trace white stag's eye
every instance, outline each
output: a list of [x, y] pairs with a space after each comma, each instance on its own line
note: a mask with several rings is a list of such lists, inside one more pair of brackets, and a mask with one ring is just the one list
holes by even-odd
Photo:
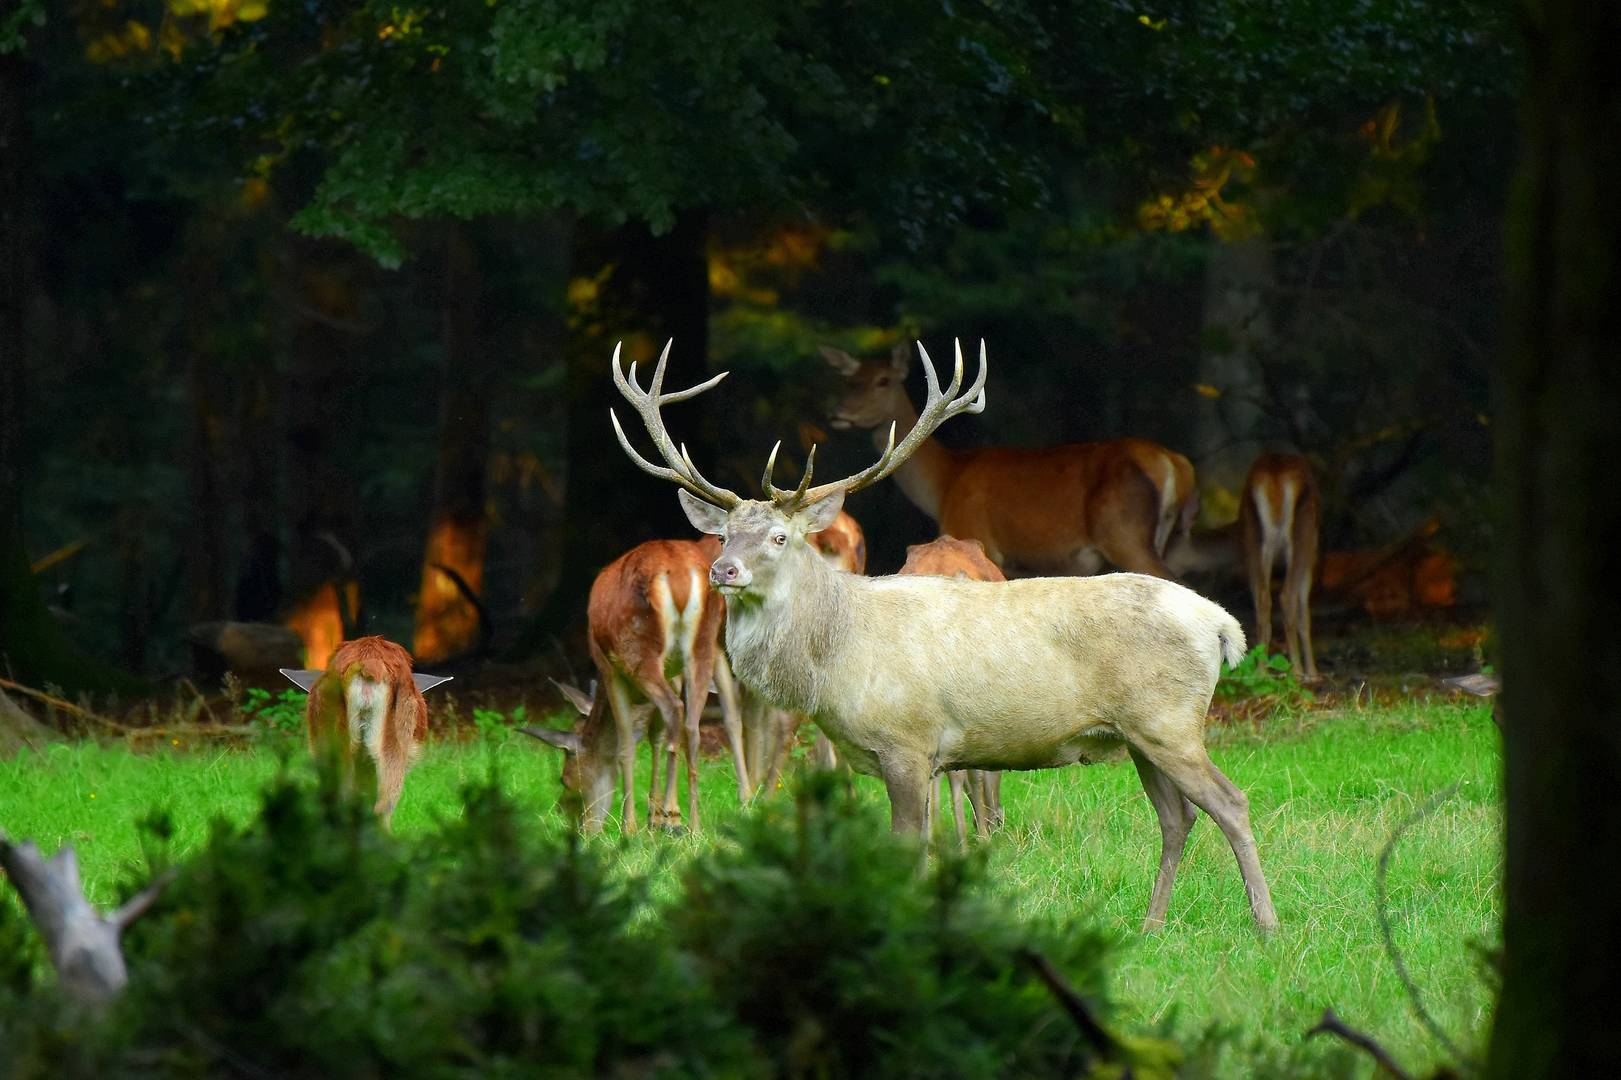
[[771, 535], [771, 542], [777, 546], [781, 546], [786, 544], [788, 538], [786, 533], [776, 532]]

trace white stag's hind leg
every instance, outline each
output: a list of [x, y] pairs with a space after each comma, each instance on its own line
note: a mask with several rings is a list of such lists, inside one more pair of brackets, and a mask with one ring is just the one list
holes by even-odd
[[1158, 928], [1164, 924], [1178, 866], [1184, 851], [1187, 838], [1198, 812], [1177, 787], [1136, 748], [1131, 746], [1130, 753], [1145, 791], [1156, 813], [1162, 834], [1162, 850], [1158, 869], [1146, 916], [1142, 926], [1144, 933]]
[[1222, 830], [1235, 854], [1255, 921], [1261, 930], [1267, 932], [1277, 929], [1279, 923], [1259, 861], [1250, 823], [1247, 797], [1215, 766], [1201, 746], [1193, 753], [1180, 754], [1163, 747], [1147, 745], [1136, 748], [1195, 805], [1209, 814]]

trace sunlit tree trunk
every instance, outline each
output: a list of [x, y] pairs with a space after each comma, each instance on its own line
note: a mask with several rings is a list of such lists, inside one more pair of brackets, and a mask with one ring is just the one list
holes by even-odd
[[1503, 985], [1492, 1036], [1489, 1073], [1504, 1078], [1621, 1076], [1621, 1050], [1611, 1007], [1621, 955], [1621, 632], [1606, 584], [1616, 579], [1616, 537], [1621, 534], [1621, 492], [1613, 478], [1621, 447], [1621, 206], [1615, 192], [1621, 157], [1616, 125], [1621, 113], [1621, 9], [1584, 0], [1542, 0], [1527, 5], [1529, 71], [1521, 177], [1510, 221], [1511, 333], [1499, 376], [1495, 425], [1502, 507], [1496, 587], [1504, 693], [1506, 839]]
[[473, 242], [458, 225], [447, 228], [443, 259], [442, 331], [443, 369], [438, 461], [434, 494], [419, 591], [413, 652], [419, 661], [434, 661], [470, 649], [478, 635], [478, 613], [443, 567], [452, 570], [476, 596], [482, 591], [488, 526], [486, 495], [490, 434], [491, 351], [485, 340], [487, 303]]

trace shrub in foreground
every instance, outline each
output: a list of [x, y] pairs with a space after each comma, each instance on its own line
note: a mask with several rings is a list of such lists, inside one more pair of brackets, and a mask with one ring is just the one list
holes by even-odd
[[[1102, 946], [1095, 934], [1022, 926], [987, 889], [981, 862], [942, 855], [920, 873], [920, 853], [833, 784], [819, 781], [748, 818], [731, 837], [690, 863], [681, 889], [664, 901], [652, 899], [646, 879], [616, 873], [612, 845], [538, 836], [492, 784], [467, 790], [464, 816], [413, 842], [393, 838], [329, 776], [312, 786], [285, 774], [267, 789], [257, 819], [241, 829], [219, 822], [205, 846], [185, 860], [160, 902], [126, 937], [131, 985], [105, 1012], [91, 1012], [59, 998], [25, 920], [7, 900], [0, 914], [0, 1072], [9, 1075], [683, 1076], [1078, 1075], [1097, 1062], [1094, 1049], [1025, 957], [1038, 952], [1094, 1002], [1102, 995]], [[166, 864], [166, 824], [148, 822], [151, 872]]]

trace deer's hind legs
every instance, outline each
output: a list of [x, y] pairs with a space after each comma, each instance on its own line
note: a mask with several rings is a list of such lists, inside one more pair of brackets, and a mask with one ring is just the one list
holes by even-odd
[[[1212, 762], [1201, 745], [1194, 753], [1180, 753], [1163, 746], [1145, 745], [1132, 747], [1134, 759], [1139, 752], [1191, 802], [1211, 816], [1227, 838], [1237, 860], [1254, 919], [1263, 933], [1277, 930], [1279, 923], [1260, 864], [1250, 823], [1248, 798]], [[1169, 887], [1167, 883], [1165, 899], [1168, 903]]]
[[1187, 838], [1196, 819], [1197, 809], [1167, 777], [1135, 747], [1130, 747], [1130, 754], [1146, 793], [1156, 813], [1162, 834], [1162, 849], [1158, 869], [1142, 931], [1148, 932], [1164, 925], [1177, 870], [1184, 851]]

